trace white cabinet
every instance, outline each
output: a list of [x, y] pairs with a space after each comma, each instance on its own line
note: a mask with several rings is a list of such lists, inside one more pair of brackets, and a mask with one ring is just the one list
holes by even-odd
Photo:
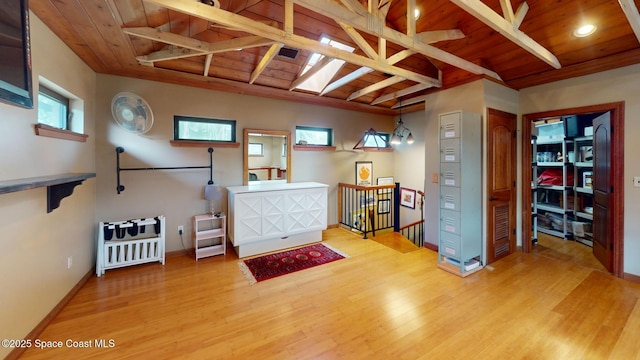
[[229, 201], [229, 237], [239, 257], [244, 257], [310, 243], [322, 241], [322, 232], [327, 226], [327, 191], [328, 185], [311, 182], [303, 183], [283, 183], [228, 187]]
[[193, 217], [193, 235], [196, 261], [201, 258], [209, 256], [220, 255], [224, 255], [226, 251], [226, 217], [224, 214], [220, 215], [202, 214], [204, 215], [197, 215]]
[[458, 275], [465, 276], [482, 268], [479, 263], [482, 250], [482, 148], [481, 118], [479, 114], [461, 111], [457, 111], [440, 115], [440, 182], [439, 239], [439, 252], [438, 267]]

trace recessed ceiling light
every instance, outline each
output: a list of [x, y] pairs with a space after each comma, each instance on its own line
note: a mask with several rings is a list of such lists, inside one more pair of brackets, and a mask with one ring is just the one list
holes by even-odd
[[417, 19], [420, 17], [420, 11], [417, 7], [414, 11], [414, 18]]
[[573, 35], [576, 37], [584, 37], [588, 36], [592, 34], [596, 31], [597, 27], [596, 26], [591, 24], [587, 24], [580, 27], [575, 30], [574, 29]]

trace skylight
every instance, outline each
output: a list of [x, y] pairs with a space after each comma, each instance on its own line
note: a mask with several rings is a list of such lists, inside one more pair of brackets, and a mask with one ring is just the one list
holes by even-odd
[[[327, 64], [320, 70], [308, 79], [297, 86], [296, 89], [300, 89], [320, 93], [337, 73], [344, 64], [345, 60], [334, 59]], [[326, 36], [322, 36], [319, 42], [350, 52], [354, 52], [355, 48], [330, 39]], [[324, 55], [314, 53], [310, 56], [306, 65], [301, 74], [303, 75], [324, 58]]]

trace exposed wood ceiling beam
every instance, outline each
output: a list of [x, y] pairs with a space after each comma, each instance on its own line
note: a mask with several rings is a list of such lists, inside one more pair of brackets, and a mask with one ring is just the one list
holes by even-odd
[[[215, 43], [210, 43], [201, 41], [188, 37], [148, 27], [138, 27], [134, 28], [124, 28], [123, 31], [126, 34], [172, 45], [187, 49], [196, 51], [195, 53], [186, 51], [180, 56], [163, 59], [162, 56], [168, 56], [166, 50], [158, 51], [142, 57], [145, 61], [156, 61], [174, 59], [182, 57], [195, 56], [213, 53], [231, 51], [241, 48], [247, 48], [264, 46], [273, 44], [275, 41], [259, 36], [249, 36], [220, 41]], [[178, 51], [174, 51], [177, 56]]]
[[205, 62], [203, 76], [208, 76], [213, 54], [208, 54], [206, 57]]
[[441, 41], [451, 40], [455, 40], [464, 38], [466, 36], [458, 29], [453, 29], [451, 30], [447, 30], [433, 31], [423, 32], [416, 35], [419, 40], [425, 43], [429, 43], [429, 44]]
[[640, 42], [640, 15], [638, 10], [635, 4], [634, 0], [618, 0], [621, 7], [638, 40]]
[[556, 57], [549, 51], [536, 42], [523, 32], [514, 27], [513, 23], [505, 19], [479, 0], [450, 0], [455, 4], [463, 9], [484, 23], [533, 55], [556, 69], [560, 69], [561, 65]]
[[[362, 67], [356, 70], [333, 82], [326, 86], [323, 90], [320, 95], [323, 95], [332, 91], [368, 73], [373, 71], [373, 69], [366, 67]], [[403, 50], [386, 59], [390, 65], [392, 65], [416, 53], [415, 51], [409, 50]]]
[[407, 28], [407, 36], [412, 37], [416, 34], [415, 16], [416, 0], [407, 0], [407, 10], [406, 14]]
[[378, 59], [378, 53], [373, 48], [359, 32], [352, 27], [351, 26], [341, 22], [339, 24], [342, 28], [349, 36], [360, 48], [367, 56], [373, 59]]
[[351, 94], [347, 99], [348, 102], [354, 99], [365, 95], [370, 93], [387, 87], [403, 81], [406, 79], [397, 75], [392, 77], [384, 80], [373, 84], [366, 87]]
[[468, 71], [475, 74], [483, 74], [501, 80], [498, 74], [491, 70], [487, 69], [430, 45], [392, 29], [380, 24], [380, 20], [374, 18], [370, 15], [364, 16], [346, 11], [344, 7], [335, 4], [329, 0], [291, 0], [295, 3], [323, 15], [338, 21], [344, 22], [359, 30], [388, 40], [392, 42], [427, 56]]
[[518, 7], [518, 8], [515, 14], [514, 20], [513, 21], [513, 25], [515, 29], [519, 28], [527, 13], [529, 9], [528, 3], [524, 2]]
[[249, 84], [253, 84], [254, 82], [266, 68], [269, 63], [276, 56], [283, 45], [282, 43], [277, 43], [272, 45], [268, 51], [265, 54], [257, 66], [252, 73], [250, 79]]
[[366, 67], [362, 67], [358, 69], [327, 85], [319, 95], [323, 95], [332, 91], [364, 75], [373, 71], [373, 69]]
[[515, 17], [510, 0], [500, 0], [500, 4], [501, 6], [504, 19], [510, 23], [513, 23]]
[[410, 87], [391, 93], [383, 95], [375, 99], [371, 103], [371, 105], [377, 105], [377, 104], [392, 100], [399, 97], [403, 96], [423, 90], [431, 86], [424, 84], [417, 84]]
[[341, 3], [349, 10], [362, 16], [366, 16], [368, 13], [367, 11], [358, 0], [341, 0]]
[[[290, 47], [304, 49], [330, 57], [337, 58], [356, 65], [370, 67], [376, 70], [394, 75], [401, 76], [413, 81], [421, 83], [429, 83], [436, 87], [441, 87], [441, 81], [397, 67], [392, 66], [387, 63], [381, 64], [377, 61], [323, 44], [316, 40], [312, 40], [295, 34], [290, 34], [282, 30], [263, 24], [233, 13], [190, 0], [145, 0], [145, 1], [209, 21], [219, 23], [241, 29], [252, 34], [258, 34], [262, 36], [285, 44]], [[336, 5], [341, 11], [345, 12], [343, 7]]]
[[396, 109], [410, 105], [426, 101], [427, 95], [422, 95], [416, 97], [402, 100], [401, 104], [400, 102], [399, 102], [395, 104], [390, 108], [392, 109]]

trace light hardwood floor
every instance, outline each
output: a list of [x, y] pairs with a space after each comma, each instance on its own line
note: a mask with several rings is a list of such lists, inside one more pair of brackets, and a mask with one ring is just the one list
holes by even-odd
[[113, 340], [113, 348], [68, 348], [47, 350], [29, 349], [23, 359], [158, 359], [177, 358], [210, 359], [504, 359], [636, 359], [640, 357], [640, 305], [640, 284], [616, 278], [607, 273], [539, 254], [516, 253], [493, 264], [493, 270], [485, 269], [466, 278], [461, 278], [438, 269], [436, 252], [426, 249], [402, 253], [339, 228], [325, 231], [325, 241], [351, 257], [252, 285], [241, 274], [235, 253], [196, 261], [186, 256], [169, 258], [165, 266], [150, 264], [109, 271], [101, 278], [92, 278], [39, 336], [39, 340], [76, 341]]

